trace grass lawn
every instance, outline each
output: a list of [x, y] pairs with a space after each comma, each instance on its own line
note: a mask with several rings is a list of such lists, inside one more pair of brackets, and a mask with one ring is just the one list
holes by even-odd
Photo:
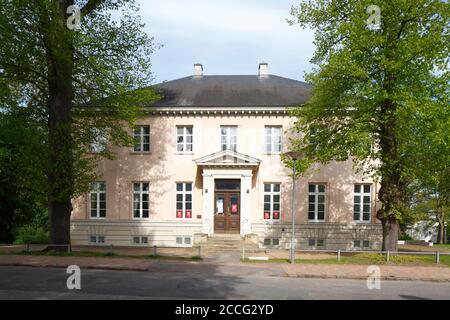
[[440, 249], [443, 249], [450, 250], [450, 244], [435, 244], [432, 246]]
[[[391, 255], [389, 264], [386, 260], [385, 255], [373, 253], [357, 253], [350, 256], [341, 256], [341, 260], [339, 263], [336, 258], [316, 259], [296, 259], [295, 262], [302, 264], [340, 264], [377, 265], [398, 265], [421, 266], [436, 266], [434, 255], [407, 255], [403, 254], [399, 255]], [[291, 260], [282, 258], [278, 258], [276, 259], [270, 259], [266, 261], [257, 260], [241, 259], [242, 262], [251, 263], [259, 263], [263, 262], [274, 263], [287, 263]], [[440, 255], [440, 265], [450, 267], [450, 255]]]
[[8, 255], [19, 255], [42, 256], [50, 256], [73, 257], [110, 257], [119, 258], [142, 259], [155, 259], [178, 260], [190, 260], [188, 261], [197, 260], [201, 260], [201, 257], [197, 256], [190, 256], [186, 257], [178, 256], [149, 255], [125, 255], [110, 253], [100, 252], [84, 251], [62, 252], [53, 252], [31, 251], [23, 251], [16, 253], [2, 253]]

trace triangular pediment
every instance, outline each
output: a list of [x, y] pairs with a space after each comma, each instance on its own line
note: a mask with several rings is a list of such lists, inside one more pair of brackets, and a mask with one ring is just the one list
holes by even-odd
[[243, 165], [258, 166], [261, 161], [258, 159], [245, 154], [240, 153], [232, 150], [226, 150], [218, 152], [200, 158], [195, 160], [197, 165]]

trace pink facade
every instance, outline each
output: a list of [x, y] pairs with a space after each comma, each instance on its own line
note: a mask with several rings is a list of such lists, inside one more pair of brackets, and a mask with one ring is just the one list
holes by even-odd
[[[254, 237], [261, 245], [287, 246], [291, 217], [292, 178], [290, 169], [286, 168], [280, 160], [280, 154], [288, 150], [288, 139], [294, 119], [287, 113], [289, 106], [176, 106], [155, 106], [149, 110], [148, 116], [139, 120], [138, 124], [149, 129], [149, 146], [140, 146], [136, 152], [133, 148], [119, 148], [115, 160], [104, 160], [100, 166], [102, 190], [74, 199], [74, 210], [72, 216], [72, 242], [77, 244], [155, 245], [173, 246], [192, 245], [202, 236], [226, 232]], [[375, 249], [380, 247], [380, 226], [375, 216], [377, 208], [376, 194], [377, 184], [353, 170], [351, 161], [314, 166], [304, 175], [297, 179], [295, 216], [299, 229], [297, 241], [303, 246], [330, 248], [355, 248], [355, 240], [361, 240], [361, 246]], [[147, 143], [146, 130], [138, 138]]]

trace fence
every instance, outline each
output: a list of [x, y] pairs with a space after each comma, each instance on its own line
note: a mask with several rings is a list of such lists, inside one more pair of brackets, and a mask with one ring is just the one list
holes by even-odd
[[200, 246], [190, 247], [178, 247], [148, 246], [134, 246], [130, 247], [126, 246], [115, 246], [111, 244], [82, 246], [83, 245], [75, 246], [68, 244], [24, 244], [20, 245], [4, 245], [0, 246], [0, 252], [5, 254], [42, 252], [49, 247], [60, 247], [65, 249], [60, 252], [71, 253], [77, 253], [88, 256], [94, 256], [98, 254], [109, 255], [132, 256], [136, 257], [155, 256], [179, 257], [192, 258], [201, 258], [202, 253]]
[[[409, 256], [434, 256], [435, 264], [440, 264], [441, 256], [450, 256], [450, 251], [394, 251], [357, 250], [326, 250], [317, 249], [313, 250], [295, 250], [296, 255], [302, 253], [315, 255], [326, 254], [332, 255], [336, 257], [336, 261], [341, 262], [342, 256], [350, 256], [361, 253], [375, 254], [384, 255], [386, 262], [390, 262], [392, 256], [398, 256], [402, 255]], [[242, 259], [250, 258], [250, 253], [264, 253], [264, 254], [277, 252], [279, 253], [281, 252], [290, 253], [289, 249], [278, 250], [264, 249], [255, 249], [251, 248], [250, 250], [243, 247], [242, 250]]]

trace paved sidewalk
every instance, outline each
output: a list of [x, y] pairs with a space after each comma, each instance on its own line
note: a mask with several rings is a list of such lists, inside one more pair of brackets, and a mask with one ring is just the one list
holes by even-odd
[[[294, 265], [284, 264], [282, 266], [288, 277], [297, 277], [308, 278], [308, 277], [327, 278], [367, 279], [369, 275], [367, 271], [368, 265], [330, 265], [308, 264], [298, 264]], [[380, 267], [381, 279], [386, 280], [411, 280], [434, 281], [450, 282], [450, 268], [446, 267], [408, 266], [389, 266], [383, 265], [378, 267]]]
[[[342, 265], [300, 264], [292, 265], [285, 263], [239, 263], [237, 257], [228, 262], [218, 257], [201, 261], [188, 261], [128, 258], [90, 257], [65, 257], [43, 256], [5, 255], [0, 255], [0, 265], [11, 266], [56, 267], [64, 268], [70, 265], [77, 265], [82, 268], [93, 269], [123, 270], [155, 272], [166, 271], [183, 273], [194, 268], [200, 272], [206, 272], [210, 269], [220, 270], [224, 272], [229, 269], [237, 275], [247, 273], [264, 275], [309, 278], [334, 278], [357, 279], [368, 279], [367, 265]], [[410, 266], [384, 266], [380, 266], [381, 274], [381, 279], [392, 280], [410, 280], [433, 281], [450, 282], [450, 268], [446, 267]]]

